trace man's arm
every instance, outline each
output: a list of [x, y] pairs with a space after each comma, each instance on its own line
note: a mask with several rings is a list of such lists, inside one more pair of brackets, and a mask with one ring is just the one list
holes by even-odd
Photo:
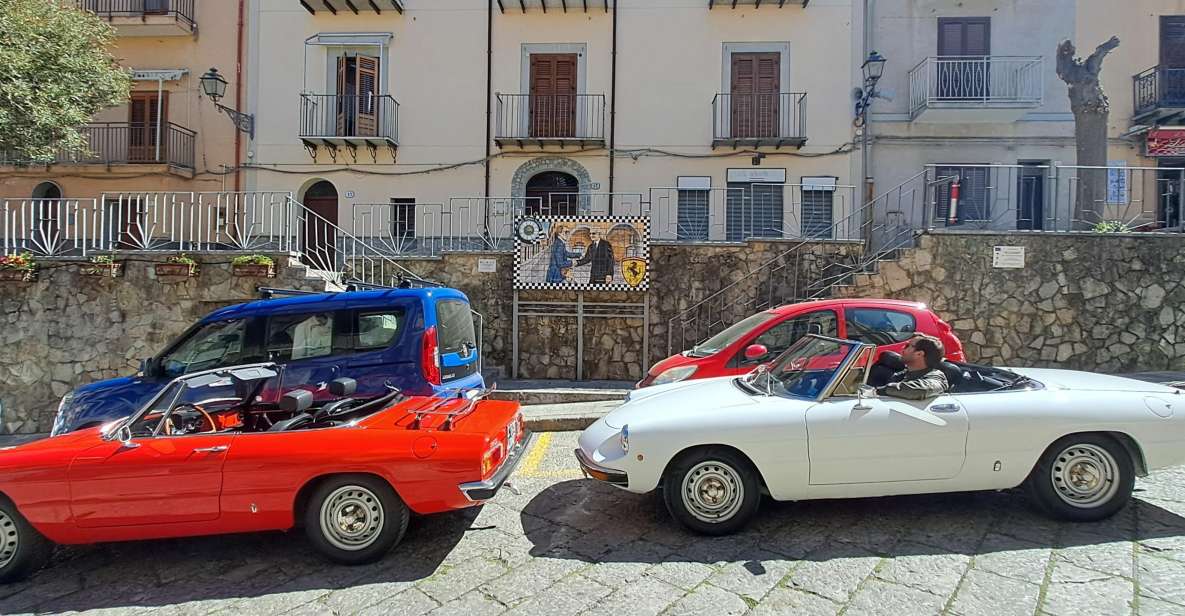
[[892, 397], [913, 400], [922, 400], [940, 395], [946, 392], [948, 388], [948, 384], [944, 374], [939, 371], [933, 370], [919, 377], [892, 383], [878, 389], [879, 393]]

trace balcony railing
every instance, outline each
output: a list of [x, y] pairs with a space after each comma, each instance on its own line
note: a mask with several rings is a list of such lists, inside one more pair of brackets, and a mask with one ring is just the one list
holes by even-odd
[[718, 93], [713, 100], [713, 147], [722, 146], [730, 147], [745, 146], [786, 146], [801, 147], [806, 141], [806, 93], [747, 94], [729, 93]]
[[195, 28], [195, 0], [75, 0], [78, 7], [107, 19], [130, 17], [146, 18], [150, 16], [171, 16], [191, 31]]
[[605, 96], [600, 94], [551, 95], [529, 94], [499, 94], [497, 96], [497, 108], [495, 140], [500, 146], [513, 144], [522, 145], [566, 144], [585, 145], [603, 144], [605, 140]]
[[361, 143], [386, 143], [390, 145], [398, 144], [398, 103], [391, 95], [374, 95], [301, 94], [300, 137], [304, 141], [321, 142], [331, 145]]
[[913, 118], [930, 107], [1018, 108], [1041, 106], [1043, 99], [1043, 58], [1030, 56], [940, 56], [925, 58], [910, 71], [910, 111]]
[[1185, 110], [1185, 68], [1173, 68], [1157, 66], [1149, 69], [1133, 77], [1134, 99], [1134, 117], [1140, 117], [1161, 110]]
[[[53, 162], [67, 164], [161, 164], [194, 170], [196, 132], [172, 123], [153, 124], [141, 123], [111, 122], [87, 124], [79, 129], [86, 141], [82, 149], [58, 148]], [[21, 160], [9, 153], [4, 153], [0, 160], [4, 164], [26, 164], [30, 161]]]

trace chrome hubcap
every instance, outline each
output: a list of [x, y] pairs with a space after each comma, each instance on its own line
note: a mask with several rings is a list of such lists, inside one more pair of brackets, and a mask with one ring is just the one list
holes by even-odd
[[9, 515], [0, 510], [0, 568], [7, 566], [15, 556], [18, 548], [19, 542], [18, 532], [15, 522]]
[[1078, 444], [1065, 448], [1056, 458], [1051, 469], [1051, 479], [1058, 496], [1069, 505], [1081, 508], [1090, 508], [1104, 504], [1110, 500], [1118, 490], [1118, 465], [1112, 456], [1105, 450], [1094, 445]]
[[738, 472], [728, 465], [717, 461], [706, 461], [695, 466], [685, 475], [682, 492], [683, 503], [688, 512], [698, 520], [709, 523], [719, 523], [731, 519], [739, 509], [744, 497], [744, 488]]
[[344, 486], [334, 491], [322, 504], [320, 517], [321, 527], [324, 537], [334, 546], [344, 550], [355, 551], [363, 549], [375, 542], [382, 527], [384, 512], [380, 501], [376, 495], [368, 489], [358, 486]]

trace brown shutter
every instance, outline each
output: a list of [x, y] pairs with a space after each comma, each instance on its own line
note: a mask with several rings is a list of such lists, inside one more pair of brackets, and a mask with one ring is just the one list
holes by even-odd
[[531, 137], [575, 137], [575, 121], [577, 97], [577, 74], [578, 58], [576, 54], [532, 54], [530, 60], [530, 93]]
[[350, 104], [353, 93], [349, 88], [347, 77], [351, 58], [343, 56], [337, 58], [337, 70], [336, 89], [334, 98], [336, 110], [336, 136], [345, 136], [347, 132], [347, 120], [352, 108]]
[[1185, 16], [1160, 16], [1160, 49], [1159, 64], [1166, 68], [1185, 68]]
[[[158, 94], [154, 91], [148, 92], [132, 92], [129, 101], [129, 114], [127, 140], [127, 154], [129, 162], [148, 162], [156, 160], [156, 146], [158, 111]], [[160, 151], [162, 159], [166, 158], [168, 93], [161, 91], [160, 108], [160, 131], [162, 141]], [[99, 149], [109, 149], [116, 143], [121, 142], [114, 134], [97, 138]], [[109, 157], [115, 153], [111, 151], [103, 151], [99, 154]]]
[[360, 56], [356, 59], [357, 74], [356, 81], [357, 104], [358, 112], [356, 134], [360, 136], [376, 136], [377, 118], [377, 99], [378, 57]]
[[731, 136], [735, 138], [753, 138], [777, 136], [780, 101], [780, 53], [733, 53], [731, 59], [731, 101], [732, 113]]
[[969, 17], [967, 18], [938, 18], [938, 56], [985, 56], [990, 55], [990, 17]]

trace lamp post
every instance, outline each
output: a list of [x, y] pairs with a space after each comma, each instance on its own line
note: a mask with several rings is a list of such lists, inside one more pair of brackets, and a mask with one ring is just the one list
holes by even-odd
[[[862, 64], [863, 88], [855, 88], [855, 119], [854, 123], [861, 131], [861, 164], [865, 192], [864, 199], [866, 203], [874, 199], [870, 174], [870, 144], [871, 140], [870, 129], [867, 123], [868, 112], [872, 99], [879, 96], [876, 86], [883, 74], [887, 59], [874, 50], [870, 52]], [[873, 222], [873, 213], [869, 213], [865, 215], [863, 236], [866, 242], [871, 240], [871, 226]]]
[[254, 139], [254, 116], [220, 104], [219, 100], [224, 96], [227, 88], [227, 82], [216, 68], [210, 68], [200, 79], [200, 83], [203, 94], [211, 99], [218, 110], [224, 112], [232, 121], [238, 130], [247, 134]]

